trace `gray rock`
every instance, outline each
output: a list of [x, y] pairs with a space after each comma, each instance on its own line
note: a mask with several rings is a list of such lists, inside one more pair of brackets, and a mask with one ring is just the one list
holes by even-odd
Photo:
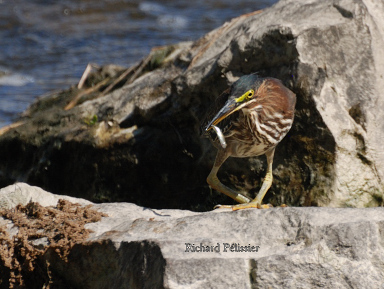
[[[384, 59], [382, 52], [384, 45], [384, 3], [374, 0], [329, 0], [323, 1], [297, 0], [283, 0], [270, 8], [234, 19], [193, 43], [185, 43], [153, 50], [149, 56], [138, 65], [127, 71], [127, 78], [105, 95], [96, 90], [79, 99], [71, 110], [63, 110], [69, 102], [77, 99], [80, 92], [74, 88], [42, 98], [30, 107], [18, 123], [1, 131], [0, 142], [0, 154], [0, 185], [4, 186], [19, 180], [35, 184], [56, 193], [69, 194], [95, 201], [127, 201], [155, 208], [185, 208], [203, 211], [218, 203], [231, 202], [224, 196], [211, 192], [205, 181], [213, 162], [215, 150], [207, 141], [199, 138], [199, 123], [209, 105], [228, 85], [242, 75], [257, 71], [260, 75], [276, 77], [297, 94], [296, 118], [292, 130], [277, 148], [274, 164], [274, 183], [264, 200], [275, 205], [283, 203], [302, 206], [363, 207], [383, 205], [384, 156], [382, 149], [384, 98], [382, 94], [383, 89]], [[220, 177], [223, 182], [251, 196], [257, 192], [265, 172], [265, 158], [231, 159], [222, 167]], [[109, 75], [122, 75], [120, 71]]]
[[91, 204], [91, 202], [83, 199], [66, 196], [60, 196], [49, 193], [45, 191], [38, 187], [33, 186], [23, 183], [17, 183], [0, 189], [0, 210], [9, 209], [14, 207], [19, 204], [24, 205], [30, 202], [39, 202], [43, 206], [55, 206], [60, 198], [69, 201], [73, 203], [77, 203], [82, 205], [86, 205]]
[[[42, 257], [43, 263], [48, 262], [53, 284], [78, 288], [271, 288], [384, 288], [384, 208], [376, 208], [274, 208], [262, 210], [250, 209], [233, 212], [225, 209], [202, 213], [178, 210], [159, 209], [150, 209], [127, 203], [105, 203], [92, 205], [97, 209], [109, 215], [99, 222], [86, 225], [90, 229], [94, 231], [87, 242], [77, 244], [72, 248], [67, 260], [62, 260], [53, 249], [47, 251]], [[39, 189], [20, 184], [36, 202], [43, 202], [49, 193]], [[255, 246], [254, 252], [231, 252], [227, 244], [233, 243], [242, 246]], [[192, 244], [200, 249], [200, 245], [209, 246], [209, 252], [191, 252]], [[13, 205], [15, 201], [8, 197], [9, 206]], [[53, 200], [64, 196], [51, 195]], [[218, 243], [221, 247], [215, 252]]]

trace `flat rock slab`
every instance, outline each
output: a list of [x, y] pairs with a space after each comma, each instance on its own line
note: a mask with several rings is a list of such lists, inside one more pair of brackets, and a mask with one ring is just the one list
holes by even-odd
[[[87, 224], [86, 228], [93, 231], [88, 240], [73, 247], [67, 261], [61, 260], [52, 250], [48, 250], [43, 257], [50, 263], [50, 268], [61, 281], [76, 288], [382, 288], [384, 281], [384, 208], [318, 208], [314, 207], [298, 208], [273, 208], [265, 210], [250, 209], [232, 212], [226, 209], [200, 213], [189, 211], [144, 208], [130, 203], [104, 203], [92, 205], [94, 208], [109, 215], [96, 223]], [[20, 199], [32, 198], [35, 202], [44, 203], [47, 199], [56, 200], [66, 197], [51, 194], [38, 188], [19, 183], [0, 190], [1, 208], [10, 208]], [[84, 200], [72, 198], [71, 201], [86, 205]]]

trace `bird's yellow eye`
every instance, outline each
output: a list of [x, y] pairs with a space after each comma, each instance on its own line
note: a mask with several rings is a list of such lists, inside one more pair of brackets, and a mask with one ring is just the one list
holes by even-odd
[[235, 99], [236, 102], [243, 102], [243, 101], [251, 99], [254, 95], [254, 90], [252, 89], [250, 90], [249, 90], [241, 96], [240, 97]]
[[250, 90], [246, 93], [247, 95], [247, 99], [251, 99], [252, 98], [254, 94], [254, 90], [250, 89], [252, 90]]

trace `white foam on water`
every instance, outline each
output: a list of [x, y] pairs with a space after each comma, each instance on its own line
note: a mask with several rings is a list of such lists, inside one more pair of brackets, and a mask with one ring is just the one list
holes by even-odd
[[158, 14], [165, 13], [166, 9], [167, 8], [159, 4], [151, 2], [141, 2], [139, 5], [139, 10], [140, 10], [145, 13], [152, 14]]
[[0, 76], [0, 85], [7, 86], [23, 86], [27, 84], [32, 83], [35, 81], [33, 77], [16, 73], [14, 74], [10, 73], [12, 74], [6, 74], [2, 76]]
[[185, 17], [180, 16], [176, 15], [161, 15], [163, 16], [159, 16], [157, 21], [161, 26], [166, 27], [177, 29], [181, 29], [187, 27], [189, 22], [187, 18]]

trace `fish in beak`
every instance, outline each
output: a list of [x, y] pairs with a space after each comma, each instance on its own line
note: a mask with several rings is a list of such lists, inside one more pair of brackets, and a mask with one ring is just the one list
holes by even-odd
[[241, 103], [237, 102], [236, 99], [232, 98], [230, 98], [216, 115], [209, 123], [209, 124], [206, 126], [205, 131], [209, 131], [212, 127], [217, 125], [219, 123], [224, 119], [241, 108]]
[[220, 142], [221, 146], [225, 149], [227, 146], [224, 135], [219, 127], [215, 126], [219, 123], [224, 119], [242, 107], [240, 105], [235, 99], [229, 99], [224, 106], [216, 115], [205, 128], [205, 131], [209, 131], [212, 127], [214, 129]]

